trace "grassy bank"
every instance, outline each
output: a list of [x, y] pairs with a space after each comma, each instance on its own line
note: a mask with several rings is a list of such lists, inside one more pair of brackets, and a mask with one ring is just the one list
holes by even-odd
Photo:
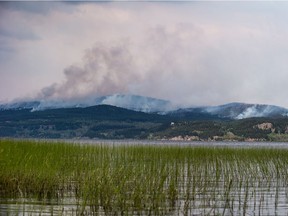
[[192, 214], [217, 215], [244, 215], [248, 212], [265, 212], [269, 204], [269, 211], [281, 211], [281, 204], [287, 201], [285, 196], [288, 180], [288, 151], [281, 149], [239, 149], [203, 147], [149, 146], [78, 145], [74, 144], [0, 140], [0, 197], [5, 199], [20, 198], [42, 200], [44, 204], [50, 200], [56, 200], [58, 204], [64, 203], [67, 197], [74, 197], [77, 215], [117, 214], [130, 215], [135, 214], [148, 215], [179, 214], [188, 215]]

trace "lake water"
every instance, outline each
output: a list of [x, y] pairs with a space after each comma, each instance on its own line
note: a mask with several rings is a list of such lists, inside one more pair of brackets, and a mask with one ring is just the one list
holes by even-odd
[[109, 145], [147, 145], [170, 146], [177, 146], [182, 147], [180, 146], [188, 147], [186, 146], [197, 147], [214, 147], [245, 148], [273, 148], [288, 149], [288, 142], [266, 142], [256, 141], [250, 142], [242, 141], [244, 142], [234, 141], [185, 141], [163, 140], [133, 140], [129, 139], [125, 140], [112, 140], [90, 139], [25, 139], [19, 138], [14, 140], [27, 140], [41, 142], [62, 142], [74, 144], [81, 144], [98, 145], [102, 144]]
[[[276, 178], [268, 181], [263, 178], [256, 181], [252, 179], [243, 179], [243, 185], [239, 185], [237, 180], [233, 180], [231, 188], [224, 185], [217, 183], [217, 187], [213, 182], [207, 182], [207, 187], [203, 188], [197, 188], [189, 194], [183, 192], [186, 191], [187, 182], [183, 182], [179, 184], [179, 191], [184, 190], [178, 197], [175, 203], [170, 205], [167, 210], [161, 211], [161, 205], [159, 208], [159, 214], [163, 215], [164, 211], [166, 215], [247, 215], [276, 215], [280, 216], [288, 215], [288, 186], [286, 181], [284, 182]], [[101, 207], [95, 212], [89, 206], [81, 207], [84, 200], [77, 200], [71, 193], [60, 200], [48, 200], [26, 199], [6, 199], [0, 198], [0, 215], [17, 215], [21, 216], [52, 215], [80, 215], [80, 213], [84, 215], [105, 215], [105, 211]], [[204, 142], [166, 141], [112, 140], [61, 140], [62, 142], [95, 145], [146, 145], [200, 147], [231, 148], [267, 148], [288, 149], [288, 143], [252, 142]], [[143, 210], [142, 215], [151, 215], [151, 212]], [[131, 215], [137, 215], [132, 209], [128, 214]], [[222, 176], [223, 180], [223, 184], [225, 176]], [[164, 206], [167, 208], [167, 202]], [[117, 215], [122, 214], [119, 211]], [[153, 212], [152, 215], [157, 213]]]
[[188, 147], [186, 146], [195, 147], [213, 147], [246, 148], [273, 148], [288, 149], [288, 142], [250, 142], [228, 141], [208, 141], [210, 142], [204, 141], [184, 141], [162, 140], [109, 140], [87, 139], [59, 139], [61, 140], [53, 139], [47, 139], [49, 140], [44, 139], [42, 140], [36, 139], [36, 141], [62, 142], [74, 144], [82, 144], [97, 145], [101, 144], [110, 145], [147, 145], [170, 146], [177, 146], [182, 147], [180, 146]]

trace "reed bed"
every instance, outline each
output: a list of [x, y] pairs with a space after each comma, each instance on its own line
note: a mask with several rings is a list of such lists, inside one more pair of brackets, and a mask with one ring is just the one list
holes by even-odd
[[14, 214], [25, 211], [32, 215], [43, 213], [59, 215], [183, 215], [287, 215], [288, 211], [287, 185], [288, 181], [288, 150], [278, 149], [256, 149], [197, 147], [126, 145], [117, 146], [111, 145], [92, 145], [6, 140], [0, 140], [0, 213]]

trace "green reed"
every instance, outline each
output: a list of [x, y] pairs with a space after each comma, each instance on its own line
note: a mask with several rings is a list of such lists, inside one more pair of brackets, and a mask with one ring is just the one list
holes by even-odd
[[69, 197], [75, 199], [76, 215], [120, 214], [125, 215], [157, 215], [178, 214], [189, 215], [193, 214], [210, 215], [246, 215], [250, 211], [262, 213], [264, 207], [268, 205], [265, 201], [275, 197], [272, 206], [276, 211], [281, 200], [281, 190], [287, 190], [288, 150], [278, 149], [249, 149], [198, 147], [127, 145], [91, 145], [29, 141], [0, 140], [0, 197], [7, 199], [16, 198], [34, 199], [41, 200], [45, 203], [54, 200], [60, 205]]

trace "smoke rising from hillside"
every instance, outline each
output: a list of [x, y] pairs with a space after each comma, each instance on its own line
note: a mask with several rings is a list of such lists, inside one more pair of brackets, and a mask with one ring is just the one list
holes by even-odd
[[[230, 35], [224, 35], [225, 28], [214, 30], [204, 26], [190, 23], [179, 23], [171, 26], [158, 26], [147, 30], [145, 34], [136, 38], [130, 37], [112, 42], [98, 42], [84, 53], [84, 57], [80, 63], [71, 65], [64, 70], [65, 79], [61, 82], [53, 84], [43, 89], [38, 97], [44, 99], [83, 100], [83, 98], [93, 98], [106, 95], [119, 94], [132, 94], [153, 97], [172, 101], [174, 104], [184, 106], [214, 105], [237, 101], [265, 103], [273, 103], [273, 94], [267, 94], [267, 85], [273, 80], [281, 84], [283, 79], [275, 79], [271, 71], [277, 70], [282, 77], [286, 76], [280, 66], [283, 58], [273, 59], [272, 66], [264, 68], [262, 56], [270, 56], [271, 50], [262, 45], [266, 39], [259, 41], [257, 37], [251, 38], [254, 29], [234, 29], [238, 36], [233, 35], [233, 39], [238, 41], [236, 45], [234, 41], [229, 41]], [[262, 76], [263, 70], [267, 75]]]
[[[147, 36], [143, 37], [139, 40], [125, 39], [112, 44], [98, 43], [91, 48], [86, 50], [82, 62], [78, 64], [71, 65], [64, 70], [64, 75], [65, 79], [59, 83], [55, 83], [43, 89], [38, 97], [44, 99], [64, 99], [73, 100], [85, 97], [96, 97], [114, 94], [136, 94], [153, 97], [167, 99], [178, 102], [183, 102], [176, 100], [187, 96], [187, 92], [191, 91], [191, 86], [196, 92], [204, 82], [203, 78], [206, 78], [207, 72], [198, 70], [198, 57], [203, 51], [203, 47], [201, 47], [201, 31], [192, 25], [188, 25], [180, 24], [173, 30], [169, 32], [165, 27], [159, 26], [148, 31]], [[200, 79], [194, 79], [197, 75]], [[195, 43], [190, 43], [192, 39]]]
[[223, 104], [236, 101], [250, 103], [274, 104], [287, 107], [287, 85], [288, 73], [287, 55], [288, 21], [288, 2], [203, 2], [174, 3], [164, 2], [107, 3], [91, 2], [72, 4], [60, 2], [39, 3], [17, 2], [0, 4], [0, 101], [5, 101], [29, 98], [45, 101], [66, 101], [76, 103], [89, 100], [102, 95], [121, 94], [134, 94], [164, 99], [181, 105], [194, 106]]
[[93, 95], [97, 96], [113, 94], [119, 92], [127, 92], [129, 88], [130, 83], [138, 80], [137, 74], [135, 72], [135, 66], [133, 62], [133, 57], [129, 52], [129, 48], [124, 44], [119, 44], [115, 46], [106, 46], [101, 44], [97, 44], [92, 48], [87, 50], [84, 57], [81, 65], [71, 65], [64, 70], [65, 80], [59, 84], [54, 84], [43, 89], [41, 93], [43, 97], [47, 99], [64, 98], [68, 99]]

